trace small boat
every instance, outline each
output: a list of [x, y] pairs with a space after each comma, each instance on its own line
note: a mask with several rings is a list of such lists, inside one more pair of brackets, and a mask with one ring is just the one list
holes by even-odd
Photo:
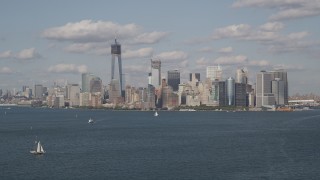
[[37, 146], [36, 146], [35, 150], [30, 151], [30, 153], [34, 154], [35, 155], [40, 155], [45, 153], [45, 152], [39, 140], [37, 143], [36, 141]]
[[88, 121], [89, 124], [93, 124], [94, 122], [94, 120], [90, 118]]
[[157, 110], [154, 114], [154, 116], [158, 116], [159, 114], [158, 115]]

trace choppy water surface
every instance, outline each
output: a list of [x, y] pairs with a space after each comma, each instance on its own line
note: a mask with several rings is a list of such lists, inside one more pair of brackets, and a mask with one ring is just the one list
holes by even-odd
[[[0, 179], [145, 179], [233, 179], [237, 180], [260, 179], [320, 179], [320, 111], [284, 112], [170, 112], [160, 111], [158, 117], [154, 117], [152, 112], [61, 109], [46, 109], [13, 107], [9, 108], [0, 107]], [[40, 156], [31, 155], [29, 151], [33, 148], [36, 139], [41, 141], [47, 154]], [[88, 124], [88, 118], [93, 118], [96, 122], [92, 125]]]

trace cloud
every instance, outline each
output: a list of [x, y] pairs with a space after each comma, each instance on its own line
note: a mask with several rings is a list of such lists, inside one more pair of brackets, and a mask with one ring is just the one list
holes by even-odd
[[273, 53], [295, 52], [302, 51], [311, 46], [317, 46], [320, 44], [317, 42], [304, 39], [310, 34], [306, 31], [299, 32], [295, 32], [285, 35], [284, 35], [279, 32], [284, 26], [284, 24], [277, 22], [270, 22], [262, 25], [256, 28], [249, 25], [242, 24], [236, 25], [232, 25], [216, 29], [213, 34], [212, 39], [224, 39], [228, 38], [245, 41], [254, 41], [261, 44], [261, 45], [266, 46], [266, 50]]
[[161, 40], [168, 36], [170, 34], [167, 32], [159, 32], [153, 31], [155, 32], [148, 33], [144, 33], [139, 35], [133, 39], [133, 43], [136, 44], [153, 44], [157, 43]]
[[127, 50], [123, 53], [123, 57], [126, 58], [138, 58], [151, 57], [153, 53], [153, 48], [140, 48], [142, 49], [134, 50]]
[[2, 67], [1, 69], [0, 67], [0, 74], [10, 74], [14, 72], [10, 69], [11, 68], [6, 67]]
[[74, 64], [59, 64], [52, 66], [48, 68], [48, 72], [57, 73], [84, 73], [88, 72], [87, 67], [86, 65], [78, 65], [78, 66]]
[[270, 66], [271, 65], [268, 61], [264, 60], [258, 60], [256, 61], [250, 61], [248, 62], [248, 66], [263, 67]]
[[260, 26], [260, 29], [264, 31], [271, 31], [275, 32], [273, 31], [278, 31], [284, 28], [284, 24], [280, 22], [268, 22]]
[[20, 52], [15, 53], [11, 51], [5, 51], [1, 53], [0, 54], [0, 58], [11, 58], [21, 60], [27, 60], [41, 58], [42, 56], [37, 52], [35, 48], [28, 48], [30, 49], [25, 49], [20, 51]]
[[172, 51], [168, 52], [164, 52], [157, 55], [155, 56], [161, 60], [165, 61], [168, 60], [184, 60], [188, 58], [188, 54], [186, 52], [180, 51]]
[[198, 52], [207, 53], [209, 53], [214, 52], [214, 48], [210, 47], [204, 47], [200, 49], [199, 48]]
[[5, 51], [0, 53], [0, 58], [10, 58], [14, 57], [13, 53], [11, 52], [13, 51]]
[[49, 28], [42, 32], [42, 37], [52, 40], [73, 42], [74, 43], [91, 43], [113, 41], [116, 35], [118, 39], [123, 40], [130, 44], [153, 44], [157, 43], [168, 36], [170, 34], [167, 32], [160, 32], [156, 31], [150, 32], [143, 32], [143, 28], [137, 25], [132, 23], [123, 25], [109, 21], [99, 21], [87, 20], [83, 20], [78, 22], [71, 22], [66, 24], [62, 26]]
[[233, 48], [229, 46], [229, 47], [222, 48], [217, 52], [222, 53], [227, 53], [225, 54], [229, 53], [232, 53], [233, 52]]
[[304, 67], [301, 65], [294, 65], [290, 64], [292, 65], [282, 64], [276, 64], [278, 65], [274, 65], [273, 68], [276, 69], [284, 69], [288, 71], [301, 71], [306, 70], [305, 67]]
[[247, 56], [242, 55], [239, 55], [235, 56], [225, 56], [219, 57], [213, 62], [216, 64], [225, 65], [229, 65], [244, 64], [248, 62], [248, 60]]
[[272, 14], [269, 18], [271, 20], [280, 20], [293, 19], [320, 15], [320, 1], [318, 0], [286, 0], [282, 1], [278, 0], [238, 0], [231, 5], [235, 8], [250, 7], [264, 8], [275, 9], [276, 13]]
[[16, 58], [19, 59], [26, 59], [24, 60], [30, 59], [34, 59], [39, 58], [42, 56], [34, 49], [36, 48], [28, 48], [30, 49], [25, 49], [21, 51], [18, 54], [17, 52]]
[[108, 21], [101, 21], [85, 20], [81, 20], [83, 21], [72, 23], [68, 23], [63, 26], [50, 28], [43, 31], [42, 33], [42, 37], [49, 39], [61, 41], [84, 42], [99, 42], [114, 39], [116, 32], [122, 38], [124, 39], [138, 35], [141, 29], [140, 27], [134, 24], [130, 24], [122, 25], [112, 22]]
[[214, 39], [231, 38], [231, 37], [238, 38], [245, 37], [249, 35], [251, 30], [251, 26], [247, 24], [241, 24], [237, 25], [232, 25], [225, 27], [216, 29], [212, 37]]

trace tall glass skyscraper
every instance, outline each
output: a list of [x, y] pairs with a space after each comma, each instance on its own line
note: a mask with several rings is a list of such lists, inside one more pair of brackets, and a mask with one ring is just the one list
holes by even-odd
[[[115, 80], [119, 81], [119, 83], [115, 83], [119, 85], [119, 89], [121, 93], [121, 96], [124, 96], [124, 91], [122, 73], [122, 69], [121, 52], [121, 45], [117, 43], [117, 41], [115, 38], [115, 43], [111, 45], [111, 53], [112, 57], [111, 68], [111, 80], [114, 84]], [[118, 68], [115, 68], [117, 63], [118, 66]], [[117, 58], [117, 62], [116, 61]], [[116, 71], [118, 72], [115, 72]]]
[[167, 75], [168, 81], [168, 85], [172, 87], [173, 91], [178, 91], [180, 82], [180, 72], [177, 70], [171, 70], [170, 72], [169, 70]]
[[235, 80], [231, 77], [229, 77], [226, 81], [226, 101], [228, 106], [232, 106], [235, 105]]

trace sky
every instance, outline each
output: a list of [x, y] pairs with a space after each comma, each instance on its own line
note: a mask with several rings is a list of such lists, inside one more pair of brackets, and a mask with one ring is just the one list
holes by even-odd
[[134, 1], [124, 0], [113, 1], [105, 0], [57, 0], [53, 1], [33, 0], [26, 1], [14, 0], [1, 0], [0, 12], [0, 89], [15, 89], [20, 90], [24, 86], [32, 87], [36, 84], [42, 84], [50, 88], [54, 83], [61, 85], [68, 83], [81, 83], [81, 74], [88, 72], [92, 73], [101, 78], [104, 85], [110, 84], [111, 68], [111, 58], [110, 47], [116, 37], [122, 48], [122, 63], [127, 85], [138, 87], [146, 87], [148, 82], [147, 77], [150, 70], [150, 59], [160, 59], [162, 63], [162, 74], [165, 78], [167, 70], [180, 70], [182, 82], [186, 82], [189, 73], [201, 73], [201, 79], [204, 80], [207, 66], [220, 65], [223, 71], [223, 78], [235, 77], [236, 68], [247, 68], [249, 76], [249, 82], [254, 84], [257, 71], [265, 70], [284, 69], [288, 72], [289, 95], [312, 93], [320, 94], [320, 0], [225, 0], [221, 1], [205, 0], [138, 0]]

